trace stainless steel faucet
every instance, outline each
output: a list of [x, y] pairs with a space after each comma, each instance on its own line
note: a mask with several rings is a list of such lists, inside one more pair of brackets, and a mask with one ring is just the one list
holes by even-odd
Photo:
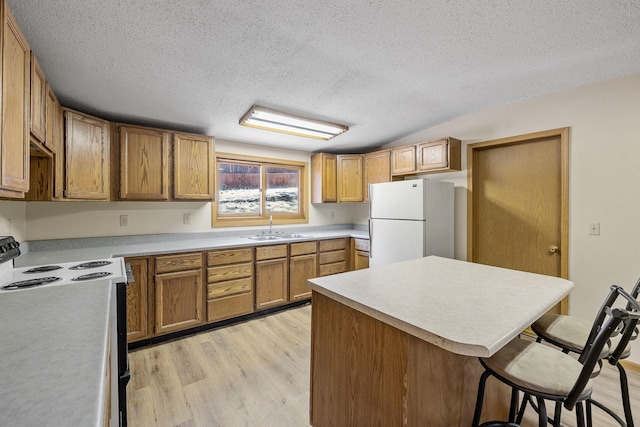
[[270, 215], [269, 220], [269, 234], [272, 234], [272, 222], [273, 218], [272, 215]]

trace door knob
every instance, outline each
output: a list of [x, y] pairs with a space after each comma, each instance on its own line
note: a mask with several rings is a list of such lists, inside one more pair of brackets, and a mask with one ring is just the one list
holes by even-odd
[[559, 252], [559, 248], [557, 246], [553, 245], [549, 247], [549, 253], [554, 253]]

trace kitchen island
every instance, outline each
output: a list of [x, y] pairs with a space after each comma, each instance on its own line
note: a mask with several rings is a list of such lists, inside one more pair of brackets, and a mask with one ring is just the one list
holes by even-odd
[[100, 280], [89, 283], [81, 283], [5, 292], [0, 295], [0, 320], [4, 326], [0, 339], [0, 377], [2, 384], [0, 391], [0, 415], [3, 425], [18, 427], [47, 426], [103, 426], [111, 416], [112, 399], [118, 397], [111, 394], [118, 389], [110, 387], [110, 379], [114, 373], [109, 352], [111, 326], [114, 320], [112, 292], [113, 286], [109, 280]]
[[[569, 293], [574, 283], [563, 279], [431, 256], [405, 262], [308, 280], [313, 291], [310, 422], [315, 427], [334, 425], [371, 426], [469, 426], [472, 419], [478, 382], [482, 369], [476, 357], [491, 356]], [[506, 419], [510, 393], [507, 387], [489, 380], [483, 415], [485, 419]]]

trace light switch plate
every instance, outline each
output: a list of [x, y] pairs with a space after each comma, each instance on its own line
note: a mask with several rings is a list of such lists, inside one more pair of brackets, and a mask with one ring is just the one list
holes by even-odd
[[600, 223], [590, 223], [589, 226], [589, 235], [600, 235]]

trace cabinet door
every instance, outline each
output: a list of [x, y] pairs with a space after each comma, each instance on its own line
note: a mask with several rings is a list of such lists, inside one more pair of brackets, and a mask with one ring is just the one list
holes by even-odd
[[365, 269], [369, 267], [369, 254], [370, 253], [357, 250], [355, 252], [354, 266], [354, 270]]
[[311, 297], [311, 290], [306, 283], [307, 280], [317, 276], [317, 259], [316, 254], [312, 254], [308, 255], [290, 257], [290, 277], [289, 300], [292, 301], [309, 298]]
[[65, 197], [71, 199], [89, 199], [106, 200], [109, 194], [108, 155], [108, 123], [102, 120], [67, 110], [65, 116], [66, 135], [65, 140]]
[[445, 138], [418, 144], [418, 171], [436, 171], [461, 170], [461, 149], [459, 140], [452, 138]]
[[30, 48], [7, 5], [4, 1], [1, 7], [3, 27], [1, 31], [2, 51], [1, 118], [0, 129], [0, 195], [11, 197], [24, 197], [24, 193], [29, 190], [29, 124]]
[[363, 200], [368, 202], [369, 198], [368, 185], [376, 183], [389, 182], [391, 181], [390, 150], [381, 151], [370, 153], [364, 155], [364, 186], [363, 190], [364, 196]]
[[147, 286], [148, 258], [125, 258], [125, 262], [130, 264], [134, 279], [134, 283], [129, 283], [127, 287], [127, 336], [128, 342], [137, 341], [148, 337], [149, 333], [148, 326], [148, 290]]
[[255, 264], [255, 293], [256, 303], [255, 301], [256, 310], [264, 309], [286, 303], [288, 298], [288, 262], [286, 258], [284, 259], [279, 259], [263, 261], [257, 261]]
[[312, 203], [318, 203], [337, 202], [337, 185], [336, 181], [337, 173], [337, 158], [334, 154], [320, 153], [312, 155], [311, 162], [312, 188]]
[[411, 145], [392, 149], [391, 156], [391, 175], [412, 173], [416, 171], [416, 145]]
[[121, 126], [119, 130], [120, 160], [120, 198], [134, 200], [167, 200], [169, 195], [168, 186], [168, 163], [169, 133], [147, 129]]
[[40, 143], [45, 143], [46, 127], [46, 78], [34, 54], [31, 53], [31, 69], [30, 74], [31, 78], [30, 105], [30, 127], [31, 133]]
[[188, 200], [212, 200], [214, 196], [214, 145], [213, 138], [205, 136], [190, 135], [182, 134], [175, 134], [173, 143], [174, 187], [174, 198]]
[[46, 88], [45, 111], [45, 137], [44, 144], [51, 152], [55, 153], [58, 149], [59, 136], [62, 125], [62, 121], [59, 110], [60, 106], [55, 94], [49, 85], [47, 84]]
[[161, 334], [186, 329], [203, 324], [203, 292], [202, 269], [169, 273], [155, 274], [155, 334]]
[[361, 155], [339, 155], [337, 158], [337, 176], [338, 198], [338, 202], [363, 202], [363, 159]]

